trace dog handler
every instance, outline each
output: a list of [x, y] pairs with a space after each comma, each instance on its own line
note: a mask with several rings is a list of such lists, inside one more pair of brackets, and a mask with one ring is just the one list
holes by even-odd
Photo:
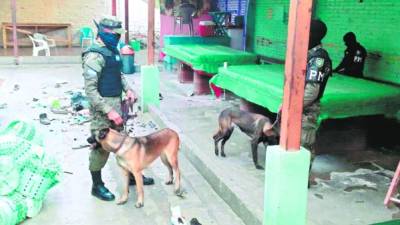
[[316, 139], [316, 134], [318, 127], [318, 119], [320, 111], [320, 99], [323, 95], [328, 79], [332, 74], [332, 62], [326, 50], [322, 48], [321, 42], [327, 32], [327, 28], [324, 22], [317, 20], [312, 20], [310, 30], [309, 49], [308, 53], [306, 77], [304, 96], [302, 122], [302, 126], [301, 145], [311, 151], [311, 157], [312, 155], [311, 164], [315, 155], [314, 143]]
[[[134, 101], [136, 98], [135, 93], [128, 85], [121, 73], [121, 60], [117, 46], [121, 36], [125, 31], [122, 27], [121, 22], [112, 16], [101, 19], [99, 23], [95, 23], [98, 29], [97, 37], [95, 43], [87, 50], [82, 54], [83, 66], [83, 72], [85, 87], [85, 91], [90, 103], [90, 112], [92, 117], [92, 121], [90, 127], [92, 134], [96, 135], [102, 129], [111, 127], [119, 131], [123, 131], [123, 120], [121, 117], [121, 104], [123, 91], [129, 101]], [[91, 192], [93, 196], [106, 201], [113, 201], [115, 197], [104, 185], [101, 175], [101, 169], [105, 166], [110, 154], [99, 147], [90, 152], [89, 163], [89, 171], [90, 169], [93, 184]], [[145, 185], [155, 184], [153, 179], [144, 177], [143, 181]], [[131, 176], [131, 184], [135, 183], [133, 176]]]

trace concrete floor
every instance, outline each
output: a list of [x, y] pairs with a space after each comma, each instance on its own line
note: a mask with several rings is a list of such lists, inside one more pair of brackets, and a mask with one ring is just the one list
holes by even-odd
[[[191, 150], [187, 154], [191, 161], [208, 180], [214, 188], [244, 221], [249, 224], [261, 224], [263, 212], [264, 172], [255, 169], [250, 155], [248, 139], [244, 134], [236, 130], [226, 145], [227, 158], [219, 158], [214, 155], [212, 136], [216, 131], [218, 114], [222, 109], [232, 106], [238, 106], [240, 100], [232, 99], [223, 101], [215, 100], [210, 96], [201, 96], [187, 97], [192, 88], [192, 84], [181, 84], [177, 82], [177, 77], [174, 73], [162, 72], [161, 90], [165, 98], [161, 103], [158, 115], [168, 125], [173, 126], [180, 131], [181, 138], [185, 141]], [[383, 202], [393, 171], [380, 167], [380, 163], [392, 165], [396, 165], [400, 158], [398, 154], [386, 154], [368, 149], [352, 152], [337, 151], [342, 154], [335, 153], [338, 149], [334, 149], [330, 152], [318, 156], [313, 165], [312, 174], [317, 177], [317, 184], [311, 187], [309, 192], [308, 217], [308, 224], [319, 225], [359, 225], [385, 221], [398, 217], [399, 210], [396, 208], [388, 209], [383, 206]], [[259, 159], [263, 165], [265, 157], [265, 150], [259, 145]], [[335, 144], [330, 147], [335, 148]]]
[[[135, 197], [135, 190], [132, 186], [129, 202], [125, 205], [119, 207], [113, 202], [103, 202], [90, 195], [91, 182], [88, 168], [88, 160], [89, 148], [75, 149], [75, 147], [85, 144], [85, 140], [89, 133], [88, 123], [81, 125], [74, 124], [74, 117], [69, 115], [58, 115], [51, 113], [48, 107], [51, 101], [56, 98], [63, 100], [67, 96], [68, 91], [82, 90], [83, 80], [81, 74], [81, 65], [38, 65], [4, 66], [0, 67], [0, 105], [7, 104], [5, 109], [0, 109], [0, 126], [4, 126], [11, 120], [21, 118], [35, 123], [39, 131], [45, 135], [46, 150], [55, 156], [62, 165], [65, 172], [61, 183], [49, 191], [41, 213], [36, 217], [27, 220], [22, 224], [29, 225], [48, 225], [57, 224], [72, 225], [133, 224], [138, 225], [169, 224], [171, 206], [181, 206], [182, 214], [188, 219], [195, 217], [204, 224], [226, 225], [243, 224], [227, 205], [222, 201], [205, 180], [192, 166], [184, 156], [180, 156], [180, 163], [183, 176], [183, 187], [186, 192], [185, 199], [180, 199], [172, 194], [172, 188], [163, 184], [167, 174], [167, 170], [158, 160], [148, 169], [144, 173], [155, 178], [156, 185], [145, 187], [145, 207], [141, 209], [134, 208]], [[120, 190], [119, 171], [112, 156], [103, 173], [106, 184], [118, 197]], [[148, 133], [154, 130], [151, 126], [147, 126], [151, 120], [147, 115], [142, 115], [136, 129], [138, 135]], [[41, 125], [38, 121], [39, 114], [46, 112], [53, 123], [48, 126]], [[40, 99], [34, 102], [33, 98]]]
[[[164, 71], [162, 75], [161, 89], [164, 99], [161, 103], [160, 111], [162, 120], [178, 131], [184, 144], [180, 157], [185, 189], [188, 195], [183, 200], [173, 196], [171, 188], [162, 184], [167, 171], [158, 160], [144, 173], [156, 178], [156, 185], [145, 188], [145, 208], [139, 210], [134, 208], [135, 189], [131, 188], [131, 195], [128, 203], [123, 206], [117, 206], [112, 202], [102, 202], [89, 195], [91, 185], [87, 167], [88, 148], [74, 150], [71, 148], [84, 143], [89, 131], [87, 123], [83, 125], [73, 125], [73, 117], [52, 114], [47, 107], [53, 98], [64, 98], [70, 90], [81, 90], [82, 86], [81, 68], [80, 64], [49, 65], [0, 66], [0, 104], [7, 103], [6, 109], [0, 109], [0, 126], [4, 126], [8, 121], [18, 118], [35, 121], [39, 130], [45, 134], [47, 151], [55, 155], [62, 165], [65, 172], [63, 181], [49, 192], [42, 211], [38, 216], [23, 223], [28, 225], [73, 224], [83, 225], [120, 224], [148, 225], [153, 224], [168, 224], [171, 206], [180, 206], [186, 218], [196, 217], [204, 224], [245, 224], [257, 225], [262, 219], [264, 180], [264, 172], [254, 169], [250, 154], [247, 138], [239, 131], [235, 131], [226, 147], [227, 158], [216, 158], [213, 151], [212, 135], [217, 128], [216, 119], [218, 114], [223, 108], [239, 104], [238, 100], [215, 101], [211, 96], [199, 96], [189, 97], [192, 86], [179, 84], [175, 74]], [[312, 187], [309, 192], [308, 225], [361, 225], [384, 221], [398, 217], [399, 212], [397, 208], [386, 209], [382, 202], [393, 172], [379, 167], [364, 169], [356, 162], [365, 161], [364, 158], [351, 159], [345, 156], [327, 153], [316, 158], [312, 173], [319, 174], [318, 184]], [[120, 188], [119, 172], [112, 158], [104, 170], [104, 177], [108, 187], [118, 195]], [[154, 119], [146, 114], [141, 117], [139, 129], [142, 134], [154, 130], [144, 126]], [[50, 126], [39, 125], [37, 118], [41, 112], [46, 112], [53, 121]], [[138, 74], [127, 78], [137, 89], [141, 87]], [[265, 153], [260, 146], [259, 158], [264, 164]], [[383, 155], [369, 154], [368, 161]], [[398, 161], [398, 155], [384, 155]], [[68, 82], [56, 88], [56, 83]], [[155, 123], [159, 123], [160, 118], [154, 118]], [[38, 98], [39, 102], [32, 102], [33, 98]], [[13, 90], [16, 84], [19, 90]], [[240, 215], [242, 222], [236, 214]]]

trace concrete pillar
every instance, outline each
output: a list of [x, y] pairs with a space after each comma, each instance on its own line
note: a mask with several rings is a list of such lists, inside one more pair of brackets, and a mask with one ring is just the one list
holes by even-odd
[[141, 69], [141, 107], [143, 112], [147, 112], [148, 110], [148, 105], [154, 105], [158, 107], [160, 103], [159, 96], [159, 85], [159, 74], [158, 67], [153, 65], [149, 65], [151, 66], [142, 66]]
[[306, 220], [308, 182], [310, 159], [310, 152], [302, 147], [299, 151], [287, 151], [279, 146], [269, 146], [266, 154], [264, 207], [264, 216], [263, 225], [306, 225]]
[[300, 148], [301, 132], [301, 123], [303, 106], [305, 75], [307, 58], [310, 24], [313, 0], [291, 0], [290, 5], [288, 31], [286, 59], [285, 62], [285, 81], [282, 111], [281, 131], [280, 146], [272, 146], [268, 148], [266, 159], [265, 188], [263, 225], [306, 225], [307, 196], [308, 190], [307, 188], [310, 164], [310, 153], [307, 149]]

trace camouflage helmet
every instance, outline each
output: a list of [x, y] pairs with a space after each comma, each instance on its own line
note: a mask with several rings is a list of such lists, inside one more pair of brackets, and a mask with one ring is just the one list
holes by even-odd
[[123, 28], [122, 27], [122, 22], [118, 20], [115, 16], [106, 16], [102, 18], [98, 24], [95, 20], [94, 22], [99, 31], [105, 31], [110, 30], [116, 33], [121, 34], [125, 33], [125, 29]]

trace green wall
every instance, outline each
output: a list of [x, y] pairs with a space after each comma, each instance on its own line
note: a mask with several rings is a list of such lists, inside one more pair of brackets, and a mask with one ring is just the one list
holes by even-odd
[[[346, 32], [352, 31], [356, 34], [359, 41], [367, 50], [369, 54], [366, 62], [365, 75], [368, 77], [400, 84], [400, 0], [315, 0], [314, 11], [313, 17], [322, 19], [328, 25], [328, 33], [323, 42], [333, 61], [334, 67], [338, 64], [343, 56], [343, 52], [345, 48], [342, 38]], [[254, 0], [249, 3], [248, 26], [248, 44], [249, 50], [261, 55], [272, 58], [281, 59], [285, 58], [289, 0]]]

